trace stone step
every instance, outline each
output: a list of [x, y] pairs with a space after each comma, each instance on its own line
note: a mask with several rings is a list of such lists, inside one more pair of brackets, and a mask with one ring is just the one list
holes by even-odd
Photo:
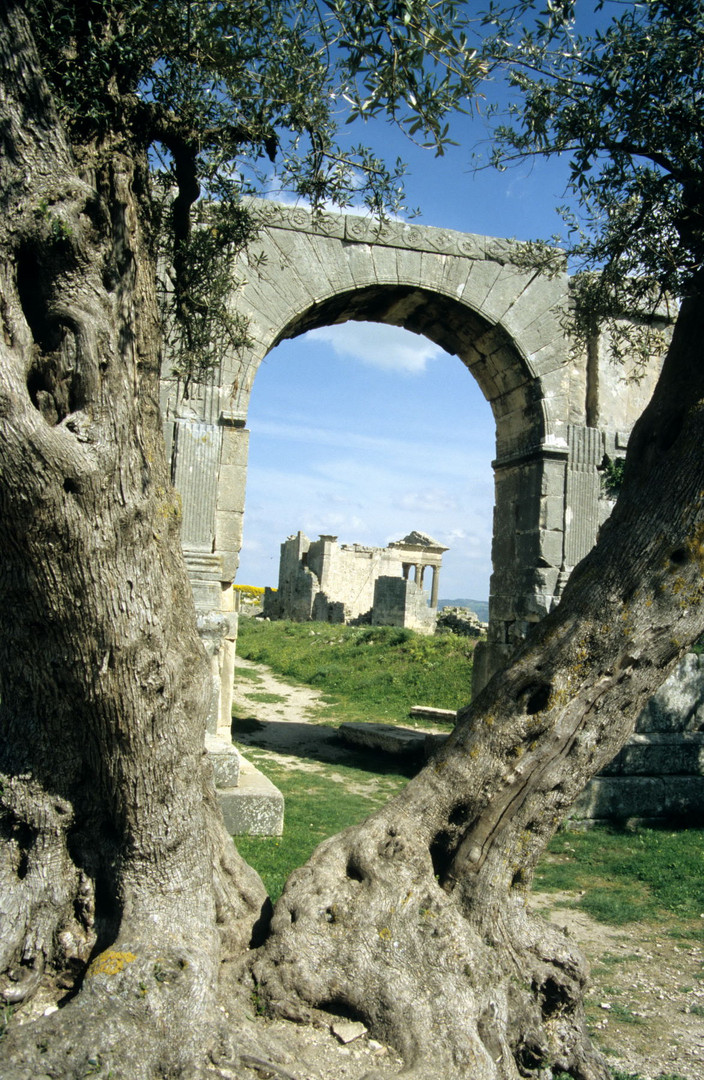
[[217, 795], [227, 830], [232, 836], [245, 835], [268, 835], [279, 836], [283, 833], [284, 811], [284, 799], [282, 794], [274, 784], [250, 762], [240, 755], [239, 782], [237, 786], [217, 789]]
[[240, 766], [240, 754], [230, 738], [212, 733], [206, 731], [205, 740], [205, 747], [214, 771], [214, 777], [216, 789], [228, 789], [238, 786]]
[[443, 734], [435, 734], [383, 723], [345, 722], [338, 729], [338, 737], [348, 745], [381, 751], [398, 756], [409, 757], [425, 757], [448, 737]]
[[660, 733], [635, 733], [611, 763], [604, 768], [602, 775], [616, 776], [635, 775], [654, 776], [667, 775], [694, 776], [704, 774], [704, 732], [672, 732]]
[[442, 709], [428, 706], [417, 705], [410, 708], [409, 716], [412, 718], [454, 724], [457, 718], [457, 710]]
[[[670, 734], [636, 734], [603, 773], [593, 778], [575, 804], [571, 816], [574, 822], [592, 823], [607, 820], [651, 822], [685, 819], [693, 823], [704, 823], [704, 732]], [[409, 758], [421, 759], [429, 756], [449, 738], [444, 733], [429, 733], [387, 724], [357, 722], [341, 724], [337, 734], [345, 744]]]
[[704, 820], [704, 776], [605, 776], [601, 775], [593, 778], [574, 804], [570, 817], [573, 822], [593, 823], [599, 821], [631, 821], [644, 823], [671, 820], [699, 826]]

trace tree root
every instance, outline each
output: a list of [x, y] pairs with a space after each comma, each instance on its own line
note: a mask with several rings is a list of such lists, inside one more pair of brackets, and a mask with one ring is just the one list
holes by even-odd
[[439, 887], [428, 851], [410, 822], [390, 822], [383, 811], [360, 827], [350, 829], [320, 846], [308, 865], [293, 874], [274, 912], [271, 937], [250, 966], [260, 994], [278, 1015], [310, 1020], [316, 1007], [363, 1019], [376, 1036], [396, 1047], [407, 1065], [403, 1077], [434, 1080], [511, 1080], [534, 1076], [547, 1067], [564, 1069], [580, 1080], [606, 1080], [609, 1073], [585, 1034], [581, 1000], [587, 971], [585, 961], [559, 931], [527, 914], [523, 899], [515, 895], [499, 908], [490, 934], [461, 910], [457, 898]]
[[10, 1027], [3, 1040], [3, 1080], [41, 1080], [45, 1077], [81, 1077], [92, 1074], [109, 1075], [115, 1080], [147, 1080], [159, 1075], [189, 1078], [197, 1076], [204, 1062], [204, 1046], [217, 1021], [214, 989], [217, 981], [216, 948], [204, 948], [205, 940], [195, 945], [179, 945], [178, 940], [158, 939], [149, 942], [125, 936], [94, 958], [86, 973], [80, 993], [61, 1008], [30, 1023]]

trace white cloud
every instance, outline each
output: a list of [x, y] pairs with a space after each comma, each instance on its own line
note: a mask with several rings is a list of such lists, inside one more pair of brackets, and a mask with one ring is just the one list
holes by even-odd
[[387, 371], [392, 371], [408, 375], [418, 375], [426, 370], [428, 363], [444, 354], [443, 350], [425, 337], [411, 333], [402, 328], [385, 324], [350, 321], [342, 325], [323, 327], [310, 332], [310, 338], [330, 345], [337, 355], [351, 358], [363, 364]]
[[423, 487], [419, 490], [404, 493], [399, 499], [399, 505], [405, 510], [413, 512], [431, 512], [440, 513], [454, 511], [458, 509], [458, 500], [456, 496], [444, 489]]

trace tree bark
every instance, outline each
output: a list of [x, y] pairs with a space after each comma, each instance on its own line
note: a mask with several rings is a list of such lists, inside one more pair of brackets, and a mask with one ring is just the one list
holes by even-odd
[[659, 385], [631, 440], [622, 494], [593, 551], [573, 573], [558, 609], [541, 623], [507, 670], [498, 674], [461, 717], [453, 736], [403, 792], [366, 822], [320, 845], [307, 866], [292, 875], [274, 913], [271, 937], [251, 966], [259, 990], [282, 1015], [311, 1016], [315, 1007], [355, 1014], [403, 1052], [409, 1078], [511, 1080], [550, 1067], [563, 1069], [581, 1080], [604, 1080], [610, 1074], [586, 1036], [581, 1006], [588, 965], [569, 941], [526, 908], [534, 864], [587, 781], [615, 755], [629, 735], [642, 706], [703, 627], [704, 503], [701, 450], [704, 445], [704, 373], [698, 359], [704, 332], [704, 303], [697, 296], [684, 302]]
[[[157, 1067], [192, 1076], [213, 1026], [219, 962], [230, 952], [246, 949], [265, 897], [259, 879], [238, 860], [216, 807], [202, 742], [210, 681], [179, 545], [179, 502], [167, 476], [158, 409], [160, 344], [154, 269], [144, 211], [148, 164], [121, 132], [86, 150], [79, 169], [51, 104], [22, 11], [12, 3], [0, 15], [2, 154], [0, 244], [0, 545], [0, 675], [0, 774], [0, 967], [4, 1000], [19, 1003], [50, 979], [71, 1004], [36, 1024], [17, 1027], [3, 1041], [4, 1076], [81, 1075], [95, 1057], [115, 1076], [152, 1077]], [[176, 1025], [178, 1041], [166, 1036]]]

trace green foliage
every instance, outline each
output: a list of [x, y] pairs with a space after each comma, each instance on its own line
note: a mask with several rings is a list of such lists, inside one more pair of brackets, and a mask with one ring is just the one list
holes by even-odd
[[2, 1042], [10, 1023], [14, 1010], [13, 1006], [3, 1001], [0, 1005], [0, 1042]]
[[373, 5], [365, 0], [115, 0], [88, 0], [83, 4], [38, 0], [32, 7], [32, 28], [47, 79], [69, 135], [79, 152], [109, 154], [115, 144], [152, 168], [150, 207], [157, 259], [165, 275], [161, 290], [167, 339], [177, 377], [198, 380], [224, 354], [247, 344], [246, 328], [226, 308], [232, 252], [249, 240], [253, 225], [239, 199], [272, 183], [292, 190], [318, 208], [328, 199], [343, 207], [355, 199], [379, 215], [403, 207], [403, 163], [389, 164], [363, 144], [346, 150], [337, 134], [345, 123], [383, 116], [440, 154], [449, 141], [448, 115], [462, 109], [484, 69], [462, 30], [465, 6], [456, 0], [384, 0]]
[[625, 463], [625, 458], [620, 458], [612, 459], [606, 455], [602, 463], [601, 472], [602, 486], [605, 494], [610, 498], [615, 499], [618, 495], [621, 489], [623, 482]]
[[327, 700], [334, 699], [336, 719], [360, 719], [408, 723], [408, 714], [412, 705], [428, 705], [441, 708], [456, 709], [467, 703], [471, 695], [472, 660], [474, 641], [450, 635], [427, 637], [406, 629], [387, 627], [355, 627], [314, 623], [296, 623], [280, 621], [241, 620], [237, 651], [246, 658], [267, 664], [276, 672], [324, 691]]
[[665, 912], [691, 924], [688, 933], [701, 937], [700, 917], [704, 911], [704, 829], [689, 829], [676, 832], [657, 829], [640, 829], [634, 832], [599, 826], [584, 833], [559, 832], [553, 840], [535, 875], [535, 887], [544, 890], [580, 890], [584, 893], [576, 904], [598, 920], [618, 925], [661, 917]]
[[276, 704], [285, 702], [287, 700], [285, 696], [276, 693], [261, 691], [252, 691], [250, 692], [245, 692], [245, 696], [250, 700], [266, 704]]
[[514, 95], [506, 122], [497, 124], [492, 162], [500, 168], [532, 156], [564, 155], [570, 162], [569, 190], [579, 210], [565, 208], [566, 236], [558, 238], [570, 254], [575, 267], [586, 271], [575, 280], [574, 297], [582, 335], [587, 338], [601, 322], [617, 334], [624, 331], [621, 315], [638, 312], [654, 334], [643, 345], [645, 355], [663, 347], [658, 321], [674, 312], [666, 297], [684, 296], [701, 289], [704, 252], [704, 165], [701, 154], [703, 124], [701, 94], [704, 47], [704, 8], [695, 0], [652, 0], [608, 6], [595, 0], [589, 35], [578, 32], [584, 8], [571, 2], [546, 4], [542, 12], [528, 0], [505, 7], [491, 3], [484, 54], [507, 73]]

